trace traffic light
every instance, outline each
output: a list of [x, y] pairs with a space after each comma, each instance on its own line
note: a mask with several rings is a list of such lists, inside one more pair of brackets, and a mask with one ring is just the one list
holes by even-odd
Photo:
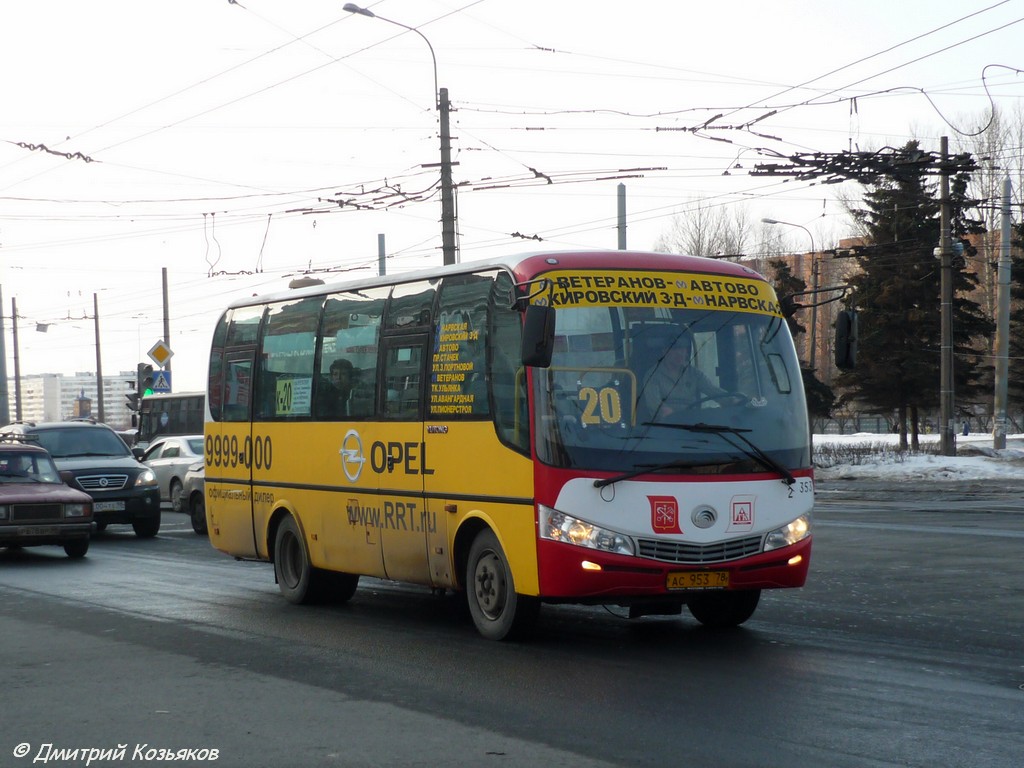
[[137, 412], [139, 409], [139, 402], [140, 396], [138, 392], [134, 390], [135, 383], [131, 383], [132, 391], [126, 393], [125, 395], [127, 402], [127, 406], [130, 411]]
[[144, 396], [153, 394], [154, 369], [152, 365], [140, 362], [137, 366], [137, 396]]
[[845, 370], [855, 369], [857, 358], [858, 322], [857, 313], [852, 310], [842, 310], [837, 317], [835, 325], [836, 330], [835, 343], [835, 362], [838, 369]]

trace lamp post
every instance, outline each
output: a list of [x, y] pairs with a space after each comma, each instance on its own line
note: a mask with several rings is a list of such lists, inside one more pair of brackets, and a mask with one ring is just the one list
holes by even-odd
[[818, 262], [815, 256], [815, 249], [813, 236], [809, 229], [802, 225], [768, 218], [761, 218], [762, 223], [773, 225], [784, 225], [803, 229], [807, 234], [810, 240], [811, 246], [812, 272], [812, 293], [813, 301], [811, 307], [812, 311], [811, 320], [810, 347], [810, 369], [816, 374], [816, 340], [817, 318]]
[[345, 3], [343, 10], [351, 13], [379, 19], [415, 33], [421, 37], [427, 45], [433, 62], [435, 106], [439, 113], [440, 123], [440, 148], [441, 202], [442, 244], [443, 264], [456, 264], [454, 188], [452, 178], [451, 143], [449, 118], [450, 112], [450, 103], [447, 89], [438, 87], [437, 62], [433, 47], [425, 35], [416, 28], [378, 15], [353, 3]]

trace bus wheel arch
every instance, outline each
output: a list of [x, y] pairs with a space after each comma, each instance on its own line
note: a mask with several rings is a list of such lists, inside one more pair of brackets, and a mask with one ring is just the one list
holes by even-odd
[[465, 592], [470, 614], [479, 633], [487, 639], [496, 640], [516, 639], [526, 636], [532, 629], [538, 616], [540, 605], [539, 597], [517, 594], [511, 568], [498, 537], [490, 527], [481, 524], [476, 530], [466, 555], [463, 573]]
[[293, 604], [344, 603], [351, 599], [357, 589], [359, 575], [325, 570], [313, 566], [305, 536], [294, 514], [284, 507], [274, 510], [268, 529], [268, 554], [274, 566], [275, 580], [284, 598]]

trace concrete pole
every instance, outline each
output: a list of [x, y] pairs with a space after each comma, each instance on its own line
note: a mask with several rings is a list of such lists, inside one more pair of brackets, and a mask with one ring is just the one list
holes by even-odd
[[952, 318], [953, 300], [951, 226], [950, 200], [949, 196], [948, 137], [942, 136], [941, 141], [941, 189], [940, 212], [941, 305], [940, 310], [941, 332], [940, 385], [940, 424], [941, 456], [955, 456], [954, 395]]
[[439, 88], [438, 109], [440, 113], [441, 165], [442, 238], [443, 265], [457, 264], [456, 243], [456, 217], [454, 201], [454, 187], [452, 177], [451, 140], [449, 122], [450, 105], [447, 88]]
[[10, 416], [9, 390], [7, 372], [7, 357], [2, 305], [2, 290], [0, 290], [0, 423], [6, 425], [11, 421]]
[[[163, 339], [166, 346], [171, 349], [170, 336], [169, 303], [168, 284], [168, 276], [167, 269], [165, 266], [162, 270], [162, 289], [163, 311]], [[163, 367], [165, 371], [171, 372], [171, 358], [168, 357]]]
[[1011, 182], [1008, 176], [1004, 179], [1001, 218], [1000, 258], [998, 264], [997, 305], [995, 376], [993, 448], [998, 449], [1006, 449], [1008, 381], [1010, 294], [1011, 262], [1010, 254], [1011, 240]]
[[15, 421], [21, 421], [22, 417], [21, 379], [20, 370], [18, 331], [16, 299], [12, 296], [12, 334], [14, 349], [13, 361], [14, 365], [15, 391]]
[[618, 250], [626, 250], [627, 246], [626, 225], [626, 188], [624, 184], [620, 183], [617, 188], [617, 208], [618, 222], [617, 226], [618, 232]]
[[100, 423], [105, 422], [104, 397], [103, 374], [102, 370], [101, 357], [100, 328], [98, 306], [98, 296], [94, 292], [94, 317], [96, 361], [97, 403], [97, 419]]

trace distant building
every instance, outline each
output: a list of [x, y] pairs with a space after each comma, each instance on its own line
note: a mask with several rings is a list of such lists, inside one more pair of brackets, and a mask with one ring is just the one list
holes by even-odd
[[[83, 416], [98, 418], [99, 412], [95, 374], [87, 372], [70, 375], [49, 373], [21, 377], [21, 421], [57, 421]], [[125, 395], [134, 391], [137, 371], [129, 371], [110, 376], [105, 376], [103, 380], [104, 408], [104, 422], [115, 429], [126, 429], [132, 426], [132, 412], [128, 409]], [[11, 420], [16, 420], [15, 382], [12, 378], [8, 382]]]

